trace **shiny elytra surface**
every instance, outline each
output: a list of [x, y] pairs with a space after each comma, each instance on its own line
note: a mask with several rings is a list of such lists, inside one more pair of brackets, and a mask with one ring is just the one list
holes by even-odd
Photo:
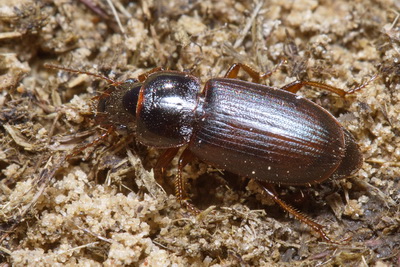
[[344, 156], [345, 144], [343, 128], [331, 114], [321, 107], [306, 99], [286, 91], [234, 79], [218, 78], [209, 80], [205, 87], [205, 98], [197, 113], [198, 117], [189, 146], [190, 150], [200, 159], [216, 167], [224, 169], [243, 176], [272, 183], [295, 185], [300, 184], [314, 183], [328, 179], [340, 164]]

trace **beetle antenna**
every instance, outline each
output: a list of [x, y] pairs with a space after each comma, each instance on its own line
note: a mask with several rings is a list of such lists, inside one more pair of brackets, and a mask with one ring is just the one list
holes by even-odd
[[67, 71], [68, 72], [81, 74], [85, 74], [91, 76], [95, 76], [93, 77], [99, 78], [106, 81], [110, 84], [112, 85], [116, 85], [120, 83], [116, 81], [103, 75], [98, 74], [86, 71], [73, 69], [72, 68], [68, 68], [57, 65], [46, 63], [45, 62], [44, 67], [47, 68], [57, 70]]

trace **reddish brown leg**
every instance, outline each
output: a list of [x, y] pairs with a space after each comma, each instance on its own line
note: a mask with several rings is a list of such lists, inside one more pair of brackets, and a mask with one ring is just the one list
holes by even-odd
[[166, 150], [159, 158], [156, 164], [155, 169], [160, 169], [162, 173], [164, 172], [167, 167], [171, 162], [178, 152], [180, 148], [178, 147], [174, 148], [171, 148]]
[[[349, 94], [352, 94], [364, 88], [376, 79], [378, 78], [378, 74], [374, 74], [369, 80], [354, 88], [348, 91], [343, 90], [323, 83], [311, 81], [298, 81], [298, 80], [288, 84], [281, 88], [282, 89], [293, 93], [297, 93], [303, 86], [310, 86], [330, 91], [337, 94], [342, 97], [343, 97]], [[270, 77], [280, 66], [286, 62], [284, 58], [274, 69], [265, 73], [261, 73], [256, 71], [250, 67], [244, 64], [240, 63], [235, 63], [230, 67], [225, 75], [225, 78], [236, 78], [241, 67], [253, 80], [253, 82], [258, 83], [263, 79]]]
[[98, 145], [98, 144], [104, 140], [115, 130], [114, 127], [109, 127], [106, 132], [105, 132], [91, 142], [83, 146], [77, 148], [72, 152], [66, 156], [66, 160], [68, 160], [73, 157], [77, 155], [86, 149], [90, 147]]
[[318, 232], [321, 237], [326, 241], [330, 243], [333, 243], [338, 244], [330, 239], [323, 229], [323, 226], [315, 222], [289, 205], [279, 198], [278, 194], [275, 189], [274, 185], [257, 181], [257, 182], [266, 193], [279, 205], [285, 210], [291, 214], [298, 220], [308, 225], [317, 232]]
[[165, 182], [164, 178], [164, 173], [166, 169], [178, 152], [180, 148], [176, 147], [177, 148], [171, 148], [166, 150], [159, 158], [154, 168], [155, 176], [156, 179], [158, 183], [160, 183], [163, 188], [164, 186], [164, 188], [168, 186]]
[[283, 90], [290, 91], [288, 92], [296, 93], [304, 86], [310, 86], [330, 91], [337, 94], [342, 97], [344, 97], [349, 94], [352, 94], [364, 88], [374, 81], [378, 76], [379, 75], [375, 74], [369, 80], [358, 86], [348, 91], [346, 91], [323, 83], [310, 81], [298, 81], [298, 80], [288, 84], [281, 88]]
[[227, 78], [237, 78], [239, 70], [241, 68], [252, 78], [254, 83], [259, 83], [260, 81], [269, 77], [283, 64], [287, 61], [284, 59], [280, 61], [278, 65], [274, 67], [275, 68], [270, 71], [268, 71], [264, 73], [261, 73], [256, 71], [247, 65], [240, 63], [236, 63], [231, 66], [228, 70], [224, 77]]
[[140, 82], [144, 82], [148, 77], [150, 75], [157, 72], [164, 70], [162, 67], [157, 67], [155, 68], [154, 68], [138, 76], [139, 83]]
[[175, 192], [176, 196], [180, 203], [184, 205], [190, 211], [195, 214], [199, 214], [201, 212], [195, 206], [188, 202], [188, 199], [187, 199], [185, 190], [184, 181], [182, 177], [183, 168], [193, 159], [193, 156], [189, 149], [185, 149], [181, 155], [178, 162], [178, 172], [174, 182], [175, 186]]
[[91, 98], [92, 101], [99, 101], [101, 99], [109, 97], [111, 94], [115, 89], [113, 87], [109, 87], [109, 88], [101, 92], [102, 93], [98, 95]]

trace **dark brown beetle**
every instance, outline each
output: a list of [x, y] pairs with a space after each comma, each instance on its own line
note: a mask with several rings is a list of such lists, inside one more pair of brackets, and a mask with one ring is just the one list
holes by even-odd
[[[309, 185], [321, 183], [329, 178], [337, 179], [354, 174], [361, 166], [363, 159], [358, 146], [353, 137], [328, 111], [314, 103], [295, 94], [303, 86], [312, 86], [331, 91], [343, 97], [363, 88], [375, 79], [376, 75], [367, 82], [348, 92], [325, 84], [307, 81], [296, 81], [287, 85], [280, 89], [258, 84], [259, 80], [269, 77], [273, 72], [261, 74], [242, 64], [234, 64], [228, 71], [224, 78], [215, 78], [207, 81], [202, 92], [199, 79], [187, 73], [174, 71], [165, 71], [158, 68], [140, 76], [138, 80], [130, 79], [120, 84], [108, 79], [114, 86], [99, 100], [98, 109], [100, 116], [104, 116], [113, 128], [122, 129], [135, 134], [138, 141], [145, 145], [168, 150], [159, 159], [156, 168], [164, 169], [176, 155], [182, 146], [186, 146], [180, 157], [175, 183], [176, 197], [182, 202], [185, 198], [184, 184], [182, 178], [182, 169], [194, 156], [211, 165], [254, 180], [282, 207], [315, 230], [328, 242], [332, 242], [323, 230], [323, 226], [312, 221], [278, 198], [274, 184], [293, 185]], [[241, 67], [253, 78], [254, 83], [236, 79]], [[47, 67], [89, 74], [51, 65]], [[196, 209], [185, 201], [188, 208]]]

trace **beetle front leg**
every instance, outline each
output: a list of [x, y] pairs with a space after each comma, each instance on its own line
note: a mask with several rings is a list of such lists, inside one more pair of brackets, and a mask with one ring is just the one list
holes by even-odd
[[199, 214], [200, 210], [196, 208], [193, 204], [189, 203], [186, 194], [183, 177], [182, 178], [183, 172], [183, 168], [193, 159], [193, 155], [190, 151], [190, 150], [186, 148], [181, 155], [178, 162], [178, 171], [174, 182], [175, 188], [175, 194], [179, 202], [185, 206], [188, 210], [195, 214]]
[[158, 159], [156, 164], [154, 168], [155, 178], [158, 183], [164, 188], [167, 187], [167, 183], [165, 183], [165, 178], [164, 174], [166, 169], [178, 152], [180, 148], [178, 147], [173, 147], [175, 148], [170, 148], [165, 151]]
[[99, 143], [103, 141], [107, 138], [114, 132], [115, 132], [115, 128], [112, 126], [110, 126], [107, 130], [107, 131], [103, 133], [98, 137], [91, 142], [87, 144], [74, 149], [71, 153], [66, 156], [66, 160], [68, 160], [76, 156], [83, 151], [88, 148], [94, 146], [98, 145]]

